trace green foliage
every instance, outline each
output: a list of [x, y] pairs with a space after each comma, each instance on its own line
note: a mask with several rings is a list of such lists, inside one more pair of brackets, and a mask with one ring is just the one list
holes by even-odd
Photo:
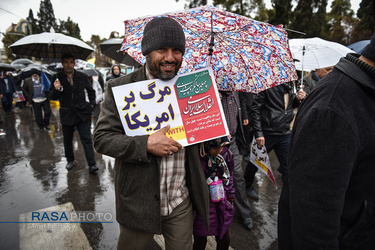
[[8, 58], [8, 60], [12, 61], [16, 58], [12, 53], [11, 49], [7, 47], [10, 45], [22, 38], [23, 38], [25, 34], [15, 34], [5, 33], [3, 37], [1, 41], [2, 41], [5, 49], [5, 54]]
[[[327, 13], [328, 0], [271, 0], [272, 4], [272, 9], [267, 9], [264, 4], [264, 0], [213, 0], [213, 5], [222, 9], [228, 11], [250, 17], [254, 16], [254, 19], [270, 23], [274, 25], [282, 24], [286, 28], [307, 34], [303, 35], [293, 32], [289, 32], [289, 38], [304, 38], [317, 37], [341, 43], [345, 45], [364, 39], [370, 39], [374, 32], [375, 23], [374, 22], [374, 11], [373, 0], [362, 0], [357, 13], [358, 20], [355, 16], [350, 4], [350, 0], [334, 0], [331, 5], [329, 13]], [[207, 0], [185, 0], [186, 4], [185, 7], [190, 8], [202, 6], [207, 4]]]
[[227, 0], [229, 1], [223, 0], [214, 0], [213, 3], [214, 6], [222, 6], [222, 7], [225, 11], [229, 11], [233, 13], [239, 14], [245, 16], [250, 16], [250, 11], [249, 13], [250, 8], [251, 7], [249, 6], [254, 7], [254, 5], [252, 5], [252, 1], [247, 0]]
[[35, 19], [33, 13], [32, 9], [29, 10], [29, 14], [28, 18], [26, 18], [30, 25], [28, 26], [30, 27], [29, 34], [37, 33], [41, 33], [37, 24], [37, 19]]
[[355, 42], [363, 40], [371, 39], [371, 38], [375, 31], [374, 30], [375, 26], [374, 15], [374, 1], [370, 0], [362, 0], [362, 1], [359, 8], [357, 12], [357, 17], [360, 19], [356, 23], [353, 30], [352, 38], [352, 42]]
[[334, 0], [331, 5], [331, 10], [328, 14], [326, 29], [329, 31], [325, 33], [327, 39], [331, 41], [337, 42], [348, 46], [351, 42], [350, 35], [354, 25], [355, 20], [354, 17], [354, 12], [351, 8], [350, 0]]
[[11, 49], [7, 47], [21, 38], [26, 35], [32, 34], [36, 34], [44, 32], [51, 32], [52, 29], [56, 32], [62, 33], [66, 35], [81, 39], [79, 24], [75, 23], [68, 17], [68, 21], [59, 20], [59, 25], [57, 24], [52, 5], [50, 0], [41, 0], [40, 5], [39, 11], [37, 14], [38, 18], [35, 18], [32, 9], [29, 10], [29, 14], [26, 19], [29, 23], [29, 28], [27, 34], [21, 34], [17, 35], [11, 34], [5, 34], [2, 40], [5, 49], [5, 53], [10, 60], [15, 58], [12, 54]]
[[41, 0], [39, 11], [37, 14], [38, 18], [37, 24], [41, 32], [51, 32], [51, 28], [52, 29], [57, 32], [58, 28], [58, 27], [54, 13], [54, 11], [51, 3], [50, 0]]
[[[53, 7], [50, 0], [41, 0], [39, 11], [37, 14], [38, 18], [36, 21], [37, 26], [33, 28], [33, 33], [51, 32], [52, 29], [56, 32], [62, 33], [66, 35], [81, 39], [80, 30], [79, 25], [71, 20], [69, 16], [66, 21], [59, 19], [59, 25], [57, 22], [54, 13]], [[32, 17], [29, 13], [29, 18], [33, 18]]]
[[[207, 0], [190, 0], [192, 1], [187, 1], [189, 2], [188, 4], [188, 8], [193, 8], [201, 6], [207, 5]], [[178, 0], [175, 1], [178, 2]]]
[[292, 14], [292, 4], [291, 0], [272, 0], [272, 6], [274, 9], [274, 14], [270, 17], [269, 22], [270, 23], [274, 25], [277, 25], [282, 24], [286, 27], [288, 27]]
[[323, 38], [323, 28], [325, 21], [327, 2], [327, 0], [299, 0], [297, 5], [292, 14], [292, 18], [290, 28], [294, 30], [306, 33], [305, 36], [295, 33], [290, 33], [290, 38], [296, 38], [319, 37]]
[[59, 20], [60, 24], [58, 32], [61, 33], [71, 36], [76, 38], [81, 39], [80, 30], [79, 26], [70, 19], [70, 17], [68, 17], [67, 21], [61, 20]]
[[253, 0], [253, 3], [256, 10], [254, 18], [256, 20], [264, 22], [268, 22], [270, 20], [269, 13], [263, 0]]

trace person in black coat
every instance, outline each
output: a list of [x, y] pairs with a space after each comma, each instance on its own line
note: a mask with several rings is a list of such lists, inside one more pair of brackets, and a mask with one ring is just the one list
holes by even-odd
[[279, 250], [308, 249], [374, 249], [375, 243], [375, 140], [375, 36], [373, 36], [369, 45], [363, 50], [362, 55], [350, 54], [340, 60], [331, 72], [320, 81], [302, 104], [296, 118], [292, 133], [289, 159], [288, 164], [289, 171], [287, 180], [283, 187], [279, 203], [278, 224]]
[[252, 131], [257, 143], [258, 147], [265, 145], [268, 153], [274, 149], [280, 165], [280, 170], [282, 174], [283, 183], [287, 175], [287, 162], [290, 139], [291, 131], [290, 127], [294, 117], [293, 109], [298, 107], [303, 99], [305, 98], [306, 94], [303, 90], [299, 90], [297, 94], [293, 93], [292, 90], [291, 83], [286, 83], [268, 89], [259, 93], [255, 96], [252, 104], [250, 108], [250, 116]]
[[[50, 98], [53, 100], [60, 100], [60, 119], [63, 129], [64, 145], [65, 155], [68, 162], [66, 166], [68, 170], [72, 169], [74, 165], [73, 140], [75, 128], [78, 132], [84, 149], [87, 162], [89, 166], [89, 170], [90, 174], [94, 174], [98, 169], [95, 161], [90, 129], [91, 129], [91, 117], [93, 108], [96, 104], [95, 97], [95, 92], [88, 80], [87, 75], [83, 73], [74, 70], [75, 60], [74, 56], [71, 54], [63, 54], [62, 59], [63, 71], [56, 74], [53, 79], [53, 83], [50, 88]], [[86, 92], [87, 94], [90, 102], [86, 102]]]

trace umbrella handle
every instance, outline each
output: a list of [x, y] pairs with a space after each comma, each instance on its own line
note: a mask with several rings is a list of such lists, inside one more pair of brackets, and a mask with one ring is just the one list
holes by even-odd
[[211, 58], [213, 54], [214, 40], [213, 24], [213, 20], [212, 16], [213, 14], [211, 10], [211, 33], [210, 31], [211, 38], [209, 46], [209, 55]]
[[304, 63], [304, 59], [305, 51], [306, 49], [304, 45], [302, 49], [303, 53], [302, 62], [302, 66], [301, 81], [301, 85], [300, 86], [302, 90], [303, 88], [303, 76], [304, 70], [303, 72], [304, 68], [303, 70]]

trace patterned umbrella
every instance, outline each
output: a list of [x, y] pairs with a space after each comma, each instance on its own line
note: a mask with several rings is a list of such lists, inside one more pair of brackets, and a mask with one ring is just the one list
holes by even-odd
[[82, 41], [76, 38], [72, 37], [59, 33], [53, 33], [43, 32], [45, 33], [35, 34], [29, 35], [22, 38], [9, 46], [14, 54], [37, 57], [38, 58], [61, 58], [63, 53], [70, 53], [74, 55], [76, 59], [81, 59], [85, 60], [94, 49]]
[[[280, 26], [275, 26], [255, 20], [210, 6], [201, 7], [179, 12], [168, 13], [160, 15], [173, 18], [181, 24], [184, 30], [186, 38], [186, 50], [183, 63], [179, 73], [188, 73], [209, 66], [213, 68], [219, 90], [232, 90], [256, 93], [285, 82], [296, 80], [297, 76], [292, 56], [289, 49], [287, 32]], [[143, 30], [148, 21], [155, 17], [151, 16], [125, 21], [125, 37], [121, 49], [142, 64], [146, 63], [141, 51], [141, 42], [143, 35]]]

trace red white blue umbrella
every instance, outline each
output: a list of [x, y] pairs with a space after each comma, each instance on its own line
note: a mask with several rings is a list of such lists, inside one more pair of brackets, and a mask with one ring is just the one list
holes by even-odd
[[[209, 66], [213, 68], [219, 90], [231, 90], [251, 92], [256, 93], [274, 86], [297, 79], [297, 75], [288, 43], [288, 36], [282, 26], [275, 26], [216, 8], [211, 6], [201, 7], [179, 12], [168, 13], [160, 15], [173, 18], [182, 25], [186, 38], [186, 50], [183, 63], [179, 73], [188, 73]], [[141, 42], [145, 25], [154, 17], [149, 16], [125, 21], [125, 37], [121, 49], [140, 63], [145, 64], [145, 58], [141, 52]]]

